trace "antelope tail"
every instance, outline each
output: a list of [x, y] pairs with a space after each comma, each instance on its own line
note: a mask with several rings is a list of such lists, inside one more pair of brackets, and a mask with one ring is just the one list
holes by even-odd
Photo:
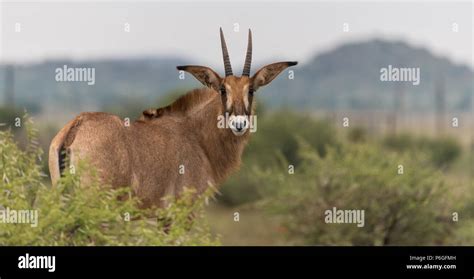
[[81, 122], [81, 116], [78, 116], [73, 120], [66, 124], [53, 139], [50, 146], [49, 151], [49, 168], [52, 185], [55, 186], [57, 182], [60, 178], [64, 170], [68, 164], [68, 159], [70, 159], [70, 152], [69, 148], [73, 141], [75, 136], [76, 131], [79, 126]]

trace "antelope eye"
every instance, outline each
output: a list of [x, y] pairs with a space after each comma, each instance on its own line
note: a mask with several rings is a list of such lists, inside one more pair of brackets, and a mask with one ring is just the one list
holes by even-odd
[[249, 95], [253, 96], [254, 94], [254, 92], [251, 88], [249, 91]]
[[226, 92], [225, 87], [221, 87], [220, 91], [222, 95], [226, 94]]

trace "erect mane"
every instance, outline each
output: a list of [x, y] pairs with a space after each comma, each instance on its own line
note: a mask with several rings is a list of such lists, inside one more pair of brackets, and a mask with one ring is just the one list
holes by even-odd
[[195, 110], [200, 108], [206, 104], [210, 101], [216, 96], [216, 92], [208, 88], [198, 88], [200, 89], [195, 89], [181, 96], [168, 106], [157, 108], [151, 108], [143, 111], [140, 120], [148, 120], [161, 117], [165, 115], [177, 115], [182, 116], [187, 115], [191, 113]]

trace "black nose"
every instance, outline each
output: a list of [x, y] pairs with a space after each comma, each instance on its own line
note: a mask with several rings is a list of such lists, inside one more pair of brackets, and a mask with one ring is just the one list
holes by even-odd
[[241, 132], [239, 131], [242, 131], [246, 126], [247, 122], [245, 119], [244, 121], [240, 121], [236, 122], [236, 126], [235, 124], [237, 131]]

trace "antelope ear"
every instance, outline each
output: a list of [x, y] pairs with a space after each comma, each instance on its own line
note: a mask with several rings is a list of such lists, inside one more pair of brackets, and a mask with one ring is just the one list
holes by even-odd
[[285, 69], [288, 67], [292, 66], [297, 65], [297, 62], [293, 62], [287, 61], [289, 62], [279, 62], [267, 65], [258, 70], [251, 79], [252, 79], [252, 83], [254, 91], [255, 91], [260, 87], [268, 84], [275, 78]]
[[222, 80], [222, 79], [216, 72], [211, 69], [207, 67], [201, 66], [188, 65], [186, 66], [178, 66], [177, 69], [185, 71], [191, 74], [204, 85], [208, 87], [212, 88], [219, 92]]

